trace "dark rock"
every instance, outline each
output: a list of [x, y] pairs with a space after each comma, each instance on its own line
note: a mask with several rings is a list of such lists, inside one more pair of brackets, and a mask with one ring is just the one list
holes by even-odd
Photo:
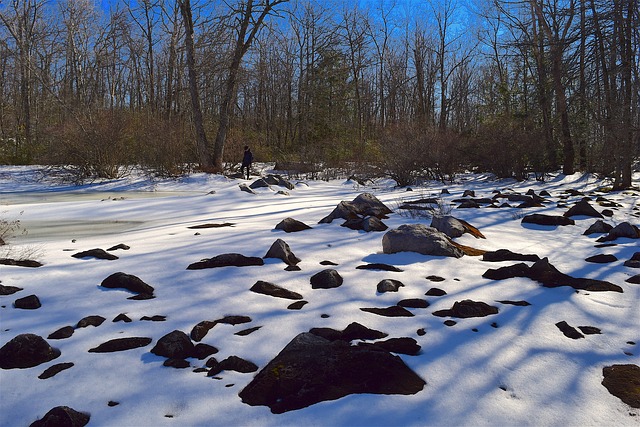
[[205, 320], [198, 323], [190, 332], [190, 336], [192, 340], [198, 342], [202, 340], [206, 335], [209, 331], [211, 329], [216, 325], [216, 322], [210, 321]]
[[480, 208], [480, 204], [479, 203], [472, 199], [467, 199], [469, 200], [464, 200], [460, 201], [460, 203], [458, 207], [459, 209], [463, 209]]
[[258, 366], [251, 362], [236, 356], [230, 356], [220, 362], [219, 367], [222, 371], [234, 371], [242, 373], [249, 373], [258, 371]]
[[66, 362], [68, 363], [62, 363], [53, 365], [46, 369], [43, 373], [38, 376], [39, 379], [47, 379], [52, 377], [62, 371], [70, 368], [74, 366], [74, 363], [70, 362]]
[[396, 305], [397, 306], [392, 306], [384, 308], [360, 308], [360, 310], [374, 314], [387, 317], [414, 317], [413, 313], [400, 306]]
[[245, 336], [249, 335], [254, 332], [255, 332], [263, 327], [260, 326], [256, 326], [251, 328], [245, 329], [235, 333], [234, 335], [241, 336]]
[[239, 184], [240, 191], [246, 192], [250, 194], [256, 194], [251, 188], [244, 183]]
[[589, 203], [587, 199], [583, 199], [580, 201], [562, 215], [566, 217], [579, 216], [586, 216], [590, 217], [603, 218], [603, 215], [594, 209]]
[[446, 291], [443, 290], [438, 288], [430, 288], [425, 294], [425, 295], [430, 296], [442, 296], [447, 295]]
[[319, 263], [319, 264], [325, 266], [337, 266], [340, 265], [332, 261], [326, 260], [324, 260]]
[[61, 328], [50, 334], [47, 338], [48, 339], [64, 339], [68, 338], [72, 336], [75, 330], [72, 326], [66, 326]]
[[586, 335], [601, 334], [601, 330], [599, 328], [591, 326], [578, 326], [578, 330], [579, 328], [581, 332]]
[[619, 224], [610, 230], [608, 234], [597, 239], [597, 242], [603, 242], [612, 241], [622, 237], [627, 238], [636, 239], [640, 238], [640, 229], [634, 225], [633, 225], [628, 222], [624, 222]]
[[104, 317], [97, 315], [93, 315], [91, 316], [87, 316], [82, 319], [77, 323], [76, 328], [84, 328], [90, 326], [98, 327], [99, 326], [106, 320]]
[[365, 270], [376, 270], [385, 271], [398, 272], [402, 272], [403, 270], [397, 267], [391, 265], [379, 263], [372, 263], [370, 264], [360, 265], [356, 267], [356, 269]]
[[183, 359], [194, 356], [194, 345], [191, 341], [188, 335], [183, 332], [178, 330], [175, 330], [170, 333], [160, 338], [151, 351], [151, 353], [164, 357], [170, 358]]
[[37, 309], [41, 307], [40, 301], [36, 295], [30, 295], [25, 297], [18, 299], [14, 301], [13, 306], [18, 309], [26, 309], [30, 310]]
[[131, 320], [126, 314], [122, 313], [120, 314], [114, 318], [112, 322], [117, 322], [122, 321], [126, 323], [128, 323], [132, 322], [132, 318]]
[[634, 408], [640, 408], [640, 367], [633, 364], [622, 364], [603, 367], [603, 377], [602, 385], [606, 387], [611, 394], [619, 398], [628, 405]]
[[584, 338], [584, 335], [583, 335], [577, 330], [573, 327], [569, 325], [566, 321], [562, 321], [555, 324], [562, 331], [565, 336], [569, 338], [576, 339]]
[[633, 284], [640, 284], [640, 274], [633, 276], [625, 280], [625, 282]]
[[301, 268], [298, 266], [297, 265], [293, 266], [289, 265], [283, 270], [288, 271], [301, 271]]
[[249, 289], [253, 292], [271, 296], [275, 297], [295, 300], [299, 300], [303, 299], [303, 296], [297, 293], [283, 288], [271, 283], [263, 281], [258, 281]]
[[523, 263], [519, 263], [514, 265], [509, 266], [501, 267], [497, 269], [488, 269], [481, 277], [492, 280], [502, 280], [510, 278], [519, 277], [529, 277], [530, 272], [530, 268], [527, 264]]
[[418, 298], [413, 298], [409, 299], [405, 299], [398, 302], [397, 305], [402, 307], [409, 308], [427, 308], [429, 305], [428, 301]]
[[459, 258], [463, 256], [464, 252], [458, 247], [453, 244], [446, 235], [431, 227], [427, 227], [421, 224], [406, 224], [386, 232], [382, 239], [383, 252], [389, 254], [406, 251], [421, 253], [425, 255], [446, 256]]
[[232, 227], [236, 225], [233, 223], [208, 223], [206, 224], [202, 224], [186, 227], [189, 229], [208, 229], [213, 228]]
[[0, 258], [0, 265], [19, 266], [24, 267], [35, 268], [40, 267], [44, 265], [37, 261], [33, 260], [18, 260], [6, 258], [2, 258], [1, 260]]
[[186, 269], [191, 270], [213, 268], [231, 266], [241, 267], [250, 266], [260, 266], [264, 265], [263, 259], [258, 257], [247, 257], [241, 254], [233, 253], [226, 254], [222, 254], [208, 259], [204, 259], [198, 262], [190, 264]]
[[431, 275], [429, 276], [427, 276], [426, 279], [433, 282], [441, 282], [447, 280], [444, 278], [439, 276]]
[[213, 354], [217, 353], [219, 350], [215, 347], [211, 345], [202, 343], [199, 343], [194, 346], [193, 357], [197, 358], [197, 359], [201, 360], [205, 359]]
[[569, 218], [562, 216], [557, 216], [541, 214], [531, 214], [524, 217], [521, 222], [523, 224], [532, 224], [548, 226], [558, 226], [575, 225], [575, 221]]
[[361, 230], [367, 232], [378, 231], [378, 232], [387, 230], [388, 228], [379, 218], [375, 217], [367, 217], [363, 218], [357, 217], [359, 218], [350, 219], [346, 220], [341, 226], [354, 230]]
[[393, 353], [411, 355], [416, 355], [420, 353], [421, 347], [414, 338], [403, 337], [401, 338], [392, 338], [384, 341], [380, 341], [370, 344], [361, 343], [358, 345], [372, 345]]
[[507, 249], [499, 249], [499, 250], [490, 252], [486, 252], [483, 256], [483, 261], [493, 262], [508, 261], [530, 261], [534, 262], [540, 259], [538, 255], [534, 254], [521, 254], [512, 252]]
[[341, 218], [347, 220], [362, 217], [372, 216], [380, 219], [384, 218], [387, 214], [392, 213], [392, 210], [382, 203], [373, 195], [369, 193], [363, 193], [358, 196], [351, 202], [341, 201], [331, 214], [319, 221], [319, 223], [330, 223], [335, 219]]
[[146, 283], [136, 276], [120, 272], [118, 272], [111, 275], [102, 281], [101, 286], [105, 288], [114, 289], [125, 289], [136, 294], [153, 295], [154, 288]]
[[365, 346], [352, 346], [341, 341], [330, 341], [309, 333], [303, 333], [294, 338], [274, 359], [257, 374], [250, 384], [239, 393], [243, 402], [252, 406], [263, 405], [270, 407], [272, 413], [281, 413], [306, 407], [322, 401], [335, 400], [353, 393], [401, 394], [414, 394], [422, 390], [426, 383], [405, 365], [400, 358], [382, 349]]
[[583, 234], [584, 235], [599, 234], [609, 233], [612, 229], [614, 227], [610, 225], [601, 220], [598, 220], [592, 224]]
[[135, 295], [132, 296], [127, 298], [127, 300], [139, 300], [137, 301], [153, 299], [156, 297], [152, 294], [141, 294], [143, 293]]
[[486, 238], [479, 230], [463, 220], [458, 219], [452, 216], [445, 216], [433, 215], [430, 227], [434, 228], [439, 231], [452, 238], [461, 237], [464, 233], [468, 233], [477, 238]]
[[131, 248], [127, 245], [122, 243], [111, 247], [107, 249], [107, 251], [124, 250], [128, 250]]
[[287, 309], [292, 310], [299, 310], [303, 308], [308, 302], [309, 301], [298, 301], [293, 303], [288, 306], [287, 305]]
[[599, 280], [582, 278], [574, 278], [558, 271], [554, 266], [550, 264], [546, 257], [531, 266], [528, 277], [543, 284], [546, 287], [570, 286], [575, 289], [579, 289], [596, 292], [605, 291], [623, 292], [622, 288], [609, 282]]
[[152, 338], [142, 337], [128, 337], [124, 338], [119, 338], [111, 340], [101, 344], [96, 347], [89, 350], [89, 352], [94, 353], [106, 353], [124, 351], [137, 348], [144, 347], [148, 345], [152, 342]]
[[638, 260], [626, 260], [623, 265], [627, 267], [634, 268], [640, 268], [640, 261]]
[[215, 323], [234, 325], [249, 323], [253, 320], [248, 316], [238, 315], [228, 315], [224, 317], [216, 320]]
[[618, 258], [611, 254], [599, 254], [586, 258], [585, 261], [587, 262], [603, 264], [618, 261]]
[[416, 333], [418, 336], [422, 336], [426, 335], [426, 331], [425, 328], [421, 328], [417, 330]]
[[99, 248], [89, 250], [80, 252], [72, 255], [72, 257], [80, 259], [89, 258], [94, 258], [108, 260], [116, 260], [120, 258], [103, 250]]
[[263, 258], [275, 258], [280, 259], [290, 266], [298, 264], [301, 260], [293, 254], [289, 246], [286, 242], [281, 239], [277, 239], [271, 246], [270, 248]]
[[319, 336], [330, 341], [340, 340], [348, 342], [355, 340], [371, 340], [385, 338], [388, 334], [368, 328], [356, 322], [353, 322], [347, 326], [344, 330], [340, 331], [329, 328], [313, 328], [308, 332], [318, 336]]
[[21, 288], [13, 286], [9, 286], [1, 285], [0, 283], [0, 296], [4, 296], [11, 295], [22, 290], [24, 289], [22, 288]]
[[458, 323], [455, 321], [450, 319], [443, 322], [444, 324], [445, 325], [449, 327], [455, 326]]
[[178, 369], [182, 369], [189, 368], [190, 364], [187, 360], [183, 359], [175, 358], [169, 358], [163, 362], [163, 366], [168, 367], [172, 367]]
[[384, 279], [377, 284], [377, 293], [394, 292], [398, 292], [399, 288], [406, 286], [402, 282], [392, 279]]
[[475, 192], [474, 190], [470, 190], [466, 189], [468, 190], [464, 190], [462, 197], [475, 197]]
[[343, 279], [337, 271], [333, 269], [326, 269], [312, 276], [310, 280], [311, 285], [313, 289], [324, 289], [337, 288], [343, 284]]
[[313, 228], [306, 224], [297, 220], [288, 217], [283, 220], [275, 226], [275, 229], [284, 231], [288, 233], [302, 231], [307, 230]]
[[498, 308], [487, 304], [483, 302], [479, 302], [470, 300], [463, 300], [461, 301], [456, 301], [451, 309], [439, 310], [433, 313], [433, 315], [440, 317], [472, 318], [473, 317], [484, 317], [489, 315], [498, 314]]
[[162, 315], [154, 315], [152, 316], [143, 316], [139, 319], [142, 321], [144, 321], [161, 322], [166, 321], [166, 316]]
[[610, 218], [614, 216], [614, 212], [610, 209], [605, 209], [602, 211], [602, 215], [606, 217]]
[[79, 412], [67, 406], [58, 406], [47, 412], [43, 418], [32, 423], [29, 427], [82, 427], [89, 423], [90, 418], [90, 414]]
[[59, 350], [52, 347], [40, 336], [33, 334], [20, 334], [5, 344], [0, 350], [0, 369], [27, 368], [36, 366], [50, 361], [59, 357], [61, 353]]
[[523, 300], [516, 301], [508, 300], [500, 300], [496, 302], [498, 302], [502, 304], [512, 305], [519, 306], [528, 306], [532, 305], [528, 302]]

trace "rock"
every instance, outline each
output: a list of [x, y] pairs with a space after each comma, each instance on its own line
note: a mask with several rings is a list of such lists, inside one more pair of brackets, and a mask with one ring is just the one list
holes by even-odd
[[262, 328], [262, 326], [255, 326], [257, 327], [253, 327], [242, 330], [238, 332], [234, 333], [234, 335], [241, 336], [246, 336], [251, 334]]
[[151, 316], [142, 316], [140, 319], [140, 321], [147, 321], [158, 322], [162, 322], [166, 321], [166, 316], [164, 315], [155, 315]]
[[26, 309], [30, 310], [37, 309], [41, 307], [40, 301], [36, 295], [30, 295], [25, 297], [18, 299], [14, 301], [13, 306], [18, 309]]
[[625, 280], [625, 282], [633, 284], [640, 284], [640, 274], [633, 276]]
[[39, 379], [46, 379], [50, 378], [54, 376], [58, 373], [62, 371], [70, 368], [74, 366], [74, 363], [70, 362], [66, 362], [68, 363], [62, 363], [53, 365], [46, 369], [43, 373], [38, 376]]
[[466, 200], [461, 200], [458, 209], [463, 209], [480, 208], [480, 204], [474, 200], [473, 199], [470, 199]]
[[433, 315], [440, 317], [472, 318], [473, 317], [484, 317], [489, 315], [498, 314], [498, 308], [487, 304], [483, 302], [474, 301], [466, 299], [468, 300], [456, 301], [451, 309], [439, 310], [433, 313]]
[[224, 222], [226, 223], [212, 223], [202, 224], [186, 227], [189, 229], [206, 229], [213, 228], [232, 227], [236, 225], [233, 223], [228, 223]]
[[280, 259], [290, 266], [297, 265], [301, 260], [293, 254], [289, 246], [286, 242], [281, 239], [277, 239], [271, 246], [270, 248], [263, 258], [275, 258]]
[[602, 385], [606, 387], [609, 392], [620, 399], [628, 405], [634, 408], [640, 408], [640, 367], [633, 364], [620, 364], [609, 366], [603, 368], [603, 378]]
[[512, 252], [507, 249], [499, 249], [499, 250], [490, 252], [486, 252], [483, 256], [483, 261], [493, 262], [508, 261], [530, 261], [535, 262], [540, 259], [538, 255], [534, 254], [521, 254]]
[[599, 254], [586, 258], [585, 261], [587, 262], [603, 264], [618, 261], [618, 258], [611, 254]]
[[464, 189], [462, 197], [475, 197], [475, 191], [473, 190], [467, 190], [469, 189], [465, 190]]
[[160, 338], [154, 347], [152, 348], [151, 353], [164, 357], [178, 359], [183, 359], [194, 356], [194, 346], [188, 335], [183, 332], [178, 330], [175, 330], [170, 333]]
[[254, 194], [255, 195], [256, 193], [244, 183], [239, 184], [240, 191], [246, 192], [250, 194]]
[[577, 339], [584, 338], [584, 335], [583, 335], [577, 330], [573, 327], [569, 325], [566, 321], [563, 321], [556, 323], [556, 325], [563, 333], [566, 337], [573, 339]]
[[120, 244], [118, 244], [107, 249], [107, 251], [124, 250], [129, 250], [130, 248], [131, 247], [127, 245], [122, 243]]
[[397, 280], [391, 279], [384, 279], [377, 284], [377, 293], [393, 292], [397, 292], [400, 287], [406, 286], [401, 282]]
[[249, 323], [252, 321], [250, 317], [241, 315], [228, 315], [224, 317], [216, 320], [215, 323], [234, 325]]
[[633, 225], [628, 222], [624, 222], [619, 224], [610, 230], [608, 234], [597, 239], [597, 242], [601, 242], [612, 241], [622, 237], [634, 239], [640, 238], [640, 229], [634, 225]]
[[332, 261], [326, 260], [324, 260], [319, 263], [319, 264], [325, 266], [337, 266], [340, 265]]
[[486, 278], [492, 280], [502, 280], [510, 278], [519, 277], [529, 277], [530, 272], [530, 268], [527, 264], [523, 263], [519, 263], [514, 265], [502, 267], [497, 269], [488, 269], [481, 277]]
[[609, 233], [609, 231], [614, 227], [609, 224], [606, 223], [602, 220], [598, 220], [592, 224], [583, 234], [584, 235], [599, 234]]
[[566, 212], [562, 215], [566, 217], [579, 216], [586, 216], [590, 217], [603, 218], [603, 215], [593, 208], [589, 203], [587, 199], [583, 199], [577, 203]]
[[18, 260], [7, 258], [4, 258], [0, 259], [0, 265], [18, 266], [25, 267], [34, 268], [41, 267], [43, 264], [37, 261], [33, 260]]
[[72, 336], [75, 330], [72, 326], [66, 326], [61, 328], [50, 334], [47, 338], [48, 339], [64, 339], [68, 338]]
[[354, 219], [348, 219], [345, 223], [341, 224], [341, 226], [355, 230], [361, 230], [366, 232], [379, 231], [384, 231], [389, 228], [378, 218], [374, 217], [369, 217], [361, 218], [359, 217]]
[[410, 355], [416, 355], [420, 353], [421, 347], [415, 339], [407, 337], [400, 338], [392, 338], [384, 341], [380, 341], [370, 344], [361, 343], [358, 345], [371, 345], [385, 350], [394, 353]]
[[113, 322], [118, 322], [122, 321], [126, 323], [131, 323], [132, 321], [126, 314], [122, 313], [121, 313], [115, 317], [112, 321]]
[[239, 267], [252, 266], [260, 266], [264, 265], [263, 259], [258, 257], [247, 257], [241, 254], [233, 253], [226, 254], [222, 254], [208, 259], [204, 259], [198, 262], [190, 264], [187, 268], [189, 270], [193, 270], [222, 267], [231, 266]]
[[58, 406], [47, 412], [43, 418], [32, 423], [29, 427], [82, 427], [89, 423], [90, 418], [90, 414], [79, 412], [67, 406]]
[[531, 214], [525, 216], [521, 221], [522, 224], [529, 223], [527, 224], [532, 224], [548, 226], [558, 226], [575, 225], [575, 221], [566, 217], [562, 216], [558, 216], [541, 214]]
[[402, 272], [403, 270], [397, 267], [391, 265], [379, 263], [370, 263], [372, 264], [368, 264], [357, 266], [356, 269], [365, 270], [378, 270], [385, 271], [398, 272]]
[[203, 360], [212, 355], [218, 353], [219, 350], [215, 347], [208, 344], [199, 343], [194, 346], [193, 357], [194, 357], [200, 360]]
[[205, 320], [200, 322], [195, 326], [192, 329], [190, 333], [190, 338], [194, 341], [198, 342], [202, 340], [206, 335], [209, 331], [211, 329], [216, 325], [216, 322], [210, 321]]
[[578, 328], [583, 334], [588, 335], [601, 334], [601, 330], [599, 328], [591, 326], [578, 326]]
[[640, 268], [640, 260], [626, 260], [623, 265], [630, 268]]
[[303, 299], [303, 296], [297, 293], [283, 288], [271, 283], [263, 281], [258, 281], [249, 289], [253, 292], [280, 298], [290, 299], [295, 300], [299, 300]]
[[400, 358], [382, 349], [365, 346], [352, 346], [342, 341], [330, 341], [310, 333], [302, 333], [296, 337], [269, 363], [254, 378], [239, 394], [243, 402], [252, 406], [261, 405], [269, 406], [272, 413], [281, 413], [306, 407], [322, 401], [334, 400], [355, 393], [400, 394], [414, 394], [422, 390], [426, 383], [405, 365]]
[[613, 217], [614, 213], [611, 209], [605, 209], [602, 211], [602, 215], [609, 218]]
[[52, 347], [41, 337], [37, 335], [28, 333], [18, 335], [5, 344], [0, 350], [0, 369], [30, 368], [50, 361], [59, 357], [61, 353], [59, 350]]
[[89, 250], [80, 252], [72, 255], [72, 257], [80, 259], [89, 258], [94, 258], [108, 260], [116, 260], [120, 258], [103, 250], [99, 248]]
[[142, 337], [127, 337], [125, 338], [119, 338], [110, 340], [95, 347], [89, 350], [89, 352], [94, 353], [106, 353], [124, 351], [136, 348], [144, 347], [148, 345], [152, 342], [152, 338]]
[[485, 238], [485, 236], [476, 228], [472, 226], [467, 222], [456, 218], [452, 216], [443, 216], [433, 215], [430, 227], [434, 228], [452, 238], [461, 237], [464, 233], [468, 233], [477, 238]]
[[412, 298], [408, 299], [404, 299], [398, 302], [397, 305], [402, 307], [409, 308], [427, 308], [429, 305], [428, 301], [418, 298]]
[[433, 282], [441, 282], [447, 280], [444, 278], [439, 276], [431, 275], [429, 276], [427, 276], [426, 279]]
[[111, 289], [124, 289], [137, 294], [148, 295], [153, 296], [154, 288], [146, 283], [136, 276], [120, 272], [112, 274], [102, 281], [100, 286]]
[[0, 296], [4, 296], [11, 295], [22, 290], [24, 289], [22, 288], [21, 288], [13, 286], [9, 286], [1, 285], [0, 283]]
[[288, 310], [299, 310], [303, 308], [309, 302], [304, 300], [302, 301], [298, 301], [293, 303], [288, 306], [287, 307]]
[[324, 338], [330, 341], [340, 340], [348, 342], [355, 340], [371, 340], [384, 338], [388, 336], [386, 333], [368, 328], [356, 322], [353, 322], [347, 326], [344, 330], [340, 331], [329, 328], [312, 328], [309, 332], [313, 334]]
[[360, 308], [360, 310], [374, 314], [387, 317], [413, 317], [414, 315], [403, 307], [396, 305], [384, 308]]
[[82, 319], [77, 323], [76, 328], [84, 328], [90, 326], [98, 327], [99, 326], [106, 320], [104, 317], [96, 315], [92, 315], [94, 316], [87, 316]]
[[337, 271], [333, 269], [326, 269], [312, 276], [310, 280], [312, 289], [324, 289], [337, 288], [343, 284], [343, 279]]
[[236, 356], [230, 356], [220, 362], [219, 367], [222, 371], [234, 371], [242, 373], [249, 373], [258, 371], [258, 366], [251, 362]]
[[425, 294], [425, 295], [430, 296], [443, 296], [447, 294], [446, 291], [443, 290], [438, 288], [430, 288]]
[[283, 220], [275, 226], [275, 230], [281, 230], [287, 232], [287, 233], [296, 232], [307, 230], [313, 228], [306, 224], [297, 220], [288, 217]]
[[431, 227], [427, 227], [421, 224], [407, 224], [386, 232], [382, 239], [383, 252], [389, 254], [408, 251], [420, 253], [425, 255], [442, 256], [461, 258], [465, 253], [458, 247], [454, 246], [446, 235]]
[[528, 306], [532, 305], [528, 302], [523, 300], [516, 301], [508, 300], [500, 300], [496, 302], [503, 304], [518, 306]]
[[189, 367], [190, 367], [190, 363], [187, 360], [183, 359], [169, 358], [171, 359], [167, 359], [163, 362], [163, 366], [168, 367], [170, 367], [178, 369], [185, 369]]
[[387, 214], [392, 213], [392, 210], [382, 203], [373, 195], [369, 193], [363, 193], [358, 196], [351, 202], [344, 201], [340, 202], [336, 208], [327, 216], [319, 221], [319, 223], [330, 223], [334, 220], [340, 218], [347, 220], [370, 216], [376, 217], [380, 219], [384, 218]]

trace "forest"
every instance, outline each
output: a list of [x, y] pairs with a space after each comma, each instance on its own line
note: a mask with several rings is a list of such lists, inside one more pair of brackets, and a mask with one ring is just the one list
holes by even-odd
[[241, 159], [243, 145], [250, 145], [258, 162], [276, 162], [276, 168], [314, 174], [331, 169], [362, 177], [389, 176], [402, 186], [426, 179], [450, 179], [462, 171], [487, 172], [503, 177], [544, 179], [546, 173], [560, 170], [565, 174], [588, 172], [611, 178], [615, 188], [630, 188], [640, 153], [640, 6], [636, 0], [201, 0], [1, 0], [0, 5], [0, 164], [41, 164], [60, 168], [75, 180], [117, 177], [136, 166], [160, 176], [177, 176], [195, 170], [217, 173], [232, 171]]

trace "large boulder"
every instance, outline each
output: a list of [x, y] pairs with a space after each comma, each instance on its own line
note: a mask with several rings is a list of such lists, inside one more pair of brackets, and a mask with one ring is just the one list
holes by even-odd
[[444, 216], [434, 215], [431, 222], [430, 226], [445, 234], [449, 237], [453, 238], [462, 236], [464, 233], [468, 233], [477, 238], [486, 238], [479, 230], [463, 220], [447, 215]]
[[419, 224], [406, 224], [394, 229], [390, 230], [383, 236], [382, 240], [383, 252], [389, 254], [400, 252], [415, 252], [428, 255], [454, 257], [459, 258], [464, 255], [464, 251], [457, 246], [453, 244], [447, 236], [434, 228]]
[[583, 216], [599, 218], [603, 218], [603, 215], [594, 208], [589, 204], [588, 199], [583, 199], [577, 203], [566, 212], [562, 215], [566, 217]]
[[136, 276], [117, 271], [102, 281], [101, 286], [105, 288], [116, 289], [125, 289], [137, 294], [153, 295], [154, 288], [146, 283]]
[[310, 282], [313, 289], [326, 289], [337, 288], [343, 284], [343, 279], [341, 275], [334, 269], [326, 269], [314, 275], [310, 278]]
[[623, 222], [611, 229], [607, 235], [599, 238], [596, 242], [601, 242], [612, 241], [622, 237], [627, 238], [636, 239], [640, 238], [640, 230], [637, 226], [633, 225], [628, 222]]
[[0, 350], [0, 369], [30, 368], [50, 361], [59, 357], [61, 353], [59, 350], [52, 347], [40, 336], [33, 334], [20, 334], [5, 344]]
[[364, 193], [357, 196], [352, 202], [344, 201], [340, 202], [336, 208], [327, 216], [319, 221], [319, 223], [330, 223], [335, 219], [341, 218], [347, 220], [370, 216], [381, 218], [385, 218], [387, 214], [392, 213], [392, 210], [385, 205], [373, 195], [369, 193]]
[[548, 226], [558, 226], [575, 225], [575, 221], [571, 219], [564, 216], [560, 216], [541, 214], [531, 214], [525, 216], [521, 221], [522, 224], [529, 223], [527, 224], [532, 224]]
[[35, 421], [29, 427], [82, 427], [88, 424], [90, 418], [90, 414], [77, 411], [72, 408], [65, 406], [59, 406], [53, 408], [45, 414], [43, 418]]
[[160, 338], [152, 350], [151, 353], [172, 359], [183, 359], [193, 356], [195, 347], [186, 333], [178, 330], [175, 330], [170, 333]]
[[603, 234], [608, 233], [612, 230], [613, 226], [604, 222], [603, 220], [598, 220], [592, 224], [583, 234], [584, 235], [599, 234]]
[[268, 406], [272, 413], [281, 413], [306, 407], [319, 402], [333, 400], [355, 393], [394, 394], [415, 394], [423, 389], [426, 382], [408, 367], [400, 358], [381, 348], [370, 346], [353, 346], [341, 340], [331, 341], [310, 333], [302, 333], [297, 336], [270, 362], [257, 375], [239, 394], [243, 402], [252, 406], [261, 405]]

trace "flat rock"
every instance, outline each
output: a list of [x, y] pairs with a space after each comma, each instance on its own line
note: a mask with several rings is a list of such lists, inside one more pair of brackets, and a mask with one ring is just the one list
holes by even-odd
[[429, 303], [425, 299], [417, 298], [411, 298], [409, 299], [404, 299], [398, 302], [397, 305], [402, 307], [409, 308], [425, 308], [429, 307]]
[[561, 321], [561, 322], [556, 323], [556, 325], [565, 336], [572, 339], [577, 339], [584, 338], [584, 334], [583, 336], [578, 330], [571, 326], [565, 321]]
[[374, 270], [385, 271], [398, 272], [402, 272], [403, 270], [397, 267], [391, 265], [380, 263], [372, 263], [370, 264], [360, 265], [356, 267], [356, 269], [363, 270]]
[[299, 310], [303, 308], [307, 303], [308, 305], [308, 301], [303, 300], [301, 301], [297, 301], [293, 303], [292, 303], [288, 306], [287, 307], [288, 310]]
[[425, 294], [425, 295], [430, 296], [442, 296], [447, 295], [446, 291], [443, 290], [438, 288], [430, 288]]
[[393, 353], [411, 355], [416, 355], [420, 353], [421, 347], [415, 339], [407, 337], [403, 337], [399, 338], [391, 338], [387, 340], [383, 341], [378, 341], [372, 344], [366, 343], [359, 343], [360, 346], [369, 345], [377, 347]]
[[289, 217], [283, 220], [275, 226], [275, 229], [284, 231], [288, 233], [297, 232], [307, 230], [313, 228], [302, 222]]
[[208, 259], [204, 259], [198, 262], [190, 264], [187, 268], [189, 270], [193, 270], [213, 268], [232, 266], [238, 267], [253, 266], [260, 266], [264, 265], [264, 259], [257, 257], [249, 257], [236, 253], [229, 253], [227, 254], [222, 254]]
[[633, 284], [640, 284], [640, 274], [633, 276], [625, 280], [625, 282]]
[[498, 314], [498, 308], [483, 302], [469, 300], [456, 301], [451, 309], [439, 310], [433, 313], [433, 315], [440, 317], [472, 318], [473, 317], [484, 317], [489, 315]]
[[28, 333], [18, 335], [6, 343], [0, 350], [0, 369], [30, 368], [50, 361], [59, 357], [61, 353], [59, 350], [52, 347], [41, 337], [37, 335]]
[[540, 259], [538, 255], [534, 254], [523, 254], [515, 253], [507, 249], [501, 249], [494, 251], [486, 252], [483, 256], [482, 260], [490, 262], [513, 261], [528, 261], [535, 262]]
[[422, 390], [426, 383], [404, 364], [400, 358], [382, 349], [369, 346], [352, 346], [342, 341], [330, 341], [310, 333], [302, 333], [296, 337], [269, 363], [254, 378], [239, 394], [243, 402], [252, 406], [261, 405], [268, 406], [273, 413], [281, 413], [306, 407], [322, 401], [335, 400], [353, 393], [398, 394], [414, 394]]
[[434, 215], [431, 222], [430, 227], [434, 228], [452, 238], [461, 237], [464, 233], [468, 233], [477, 238], [485, 238], [485, 236], [476, 228], [467, 222], [449, 215], [442, 216]]
[[82, 427], [88, 424], [91, 416], [87, 413], [80, 412], [66, 406], [59, 406], [53, 408], [45, 414], [43, 418], [33, 422], [29, 427]]
[[511, 300], [498, 300], [497, 302], [501, 303], [502, 304], [518, 306], [530, 306], [531, 304], [529, 302], [522, 300], [515, 301]]
[[371, 329], [357, 322], [351, 322], [344, 330], [340, 331], [330, 328], [313, 328], [308, 332], [321, 337], [330, 341], [340, 340], [350, 342], [353, 340], [372, 340], [384, 338], [388, 336], [388, 334], [377, 330]]
[[613, 395], [619, 398], [625, 403], [634, 408], [640, 408], [640, 366], [632, 364], [619, 364], [610, 366], [603, 367], [603, 378], [602, 385]]
[[296, 300], [300, 300], [304, 297], [298, 293], [294, 292], [265, 281], [258, 281], [249, 289], [253, 292], [257, 293], [271, 296], [275, 297]]
[[530, 272], [530, 268], [527, 264], [523, 263], [519, 263], [509, 266], [502, 267], [495, 269], [488, 269], [481, 277], [486, 278], [492, 280], [502, 280], [510, 278], [519, 277], [529, 277]]
[[420, 253], [426, 255], [443, 256], [459, 258], [464, 255], [463, 250], [453, 244], [447, 236], [434, 228], [425, 226], [421, 224], [406, 224], [394, 229], [390, 230], [383, 236], [382, 240], [383, 252], [389, 254], [408, 251]]
[[89, 352], [94, 353], [107, 353], [123, 351], [147, 346], [152, 342], [152, 338], [142, 337], [126, 337], [124, 338], [119, 338], [110, 340], [103, 343], [89, 350]]
[[258, 366], [252, 362], [244, 359], [237, 356], [230, 356], [219, 363], [219, 367], [221, 371], [234, 371], [242, 373], [249, 373], [258, 371]]
[[360, 310], [374, 314], [386, 317], [412, 317], [415, 315], [403, 307], [396, 305], [384, 308], [360, 308]]
[[362, 218], [359, 217], [351, 219], [346, 220], [341, 226], [354, 230], [361, 230], [367, 232], [379, 232], [387, 230], [388, 226], [382, 222], [379, 218], [371, 216]]
[[24, 289], [19, 287], [13, 286], [0, 285], [0, 296], [4, 296], [11, 295], [22, 290]]
[[90, 258], [94, 258], [106, 260], [116, 260], [120, 258], [103, 250], [99, 248], [94, 248], [96, 249], [92, 249], [85, 251], [79, 252], [72, 255], [72, 257], [80, 259]]
[[313, 289], [324, 289], [337, 288], [343, 284], [343, 279], [337, 271], [333, 269], [326, 269], [318, 273], [317, 273], [310, 278], [310, 282]]
[[575, 225], [575, 221], [571, 219], [564, 216], [559, 216], [540, 214], [532, 214], [524, 216], [521, 221], [522, 224], [532, 224], [548, 226], [558, 226]]
[[52, 377], [62, 371], [70, 368], [74, 366], [74, 363], [70, 362], [65, 362], [67, 363], [61, 363], [53, 365], [46, 369], [43, 373], [38, 376], [39, 379], [47, 379]]
[[25, 259], [17, 260], [9, 258], [1, 258], [0, 261], [0, 265], [16, 266], [34, 268], [41, 267], [43, 264], [37, 261], [33, 260], [23, 260]]
[[618, 259], [618, 258], [611, 254], [599, 254], [586, 258], [585, 261], [588, 262], [602, 264], [611, 263], [619, 260]]
[[70, 337], [74, 334], [75, 330], [76, 329], [71, 326], [66, 326], [61, 328], [50, 334], [47, 338], [48, 339], [65, 339]]
[[440, 276], [430, 275], [431, 276], [427, 276], [426, 279], [432, 282], [441, 282], [446, 280], [446, 279]]

